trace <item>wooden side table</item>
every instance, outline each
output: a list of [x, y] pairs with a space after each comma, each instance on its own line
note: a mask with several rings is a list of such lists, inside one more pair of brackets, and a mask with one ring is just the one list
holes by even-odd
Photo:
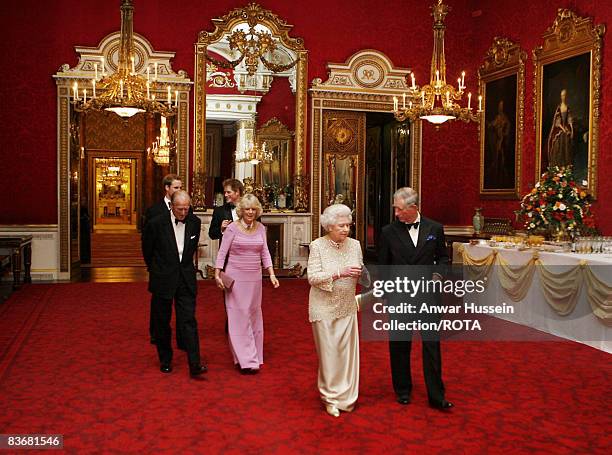
[[0, 235], [0, 250], [8, 250], [8, 254], [11, 256], [11, 260], [13, 277], [13, 290], [19, 289], [22, 283], [21, 276], [23, 262], [23, 273], [24, 271], [23, 283], [31, 283], [31, 248], [33, 236], [29, 234], [27, 235], [14, 235], [8, 236]]

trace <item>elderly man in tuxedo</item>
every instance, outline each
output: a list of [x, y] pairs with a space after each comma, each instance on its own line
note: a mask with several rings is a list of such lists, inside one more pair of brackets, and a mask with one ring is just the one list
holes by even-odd
[[153, 328], [162, 373], [170, 373], [172, 369], [171, 329], [170, 324], [173, 300], [176, 314], [176, 329], [187, 353], [190, 376], [196, 378], [208, 369], [201, 363], [198, 331], [195, 310], [197, 290], [196, 270], [194, 264], [194, 255], [198, 245], [201, 226], [201, 220], [190, 212], [191, 199], [187, 192], [179, 190], [172, 193], [170, 210], [148, 221], [142, 239], [142, 250], [149, 273], [149, 290], [152, 294], [152, 310]]
[[[142, 229], [145, 230], [147, 222], [157, 216], [162, 215], [170, 211], [171, 207], [171, 198], [174, 192], [182, 189], [182, 181], [177, 174], [167, 174], [162, 181], [165, 193], [163, 199], [155, 204], [149, 207], [145, 212]], [[153, 302], [152, 298], [151, 303], [150, 322], [149, 326], [150, 340], [151, 344], [155, 344], [156, 342], [153, 332], [152, 308]], [[179, 338], [177, 342], [179, 348], [185, 350], [181, 339]], [[194, 212], [190, 208], [190, 213]]]
[[[401, 265], [401, 271], [417, 279], [421, 278], [430, 279], [442, 279], [440, 273], [449, 261], [442, 224], [421, 216], [418, 208], [419, 194], [411, 188], [405, 187], [397, 190], [393, 197], [393, 205], [396, 221], [384, 227], [381, 234], [378, 256], [380, 266], [397, 266], [392, 268], [398, 273]], [[435, 331], [421, 331], [423, 368], [430, 406], [437, 409], [446, 410], [454, 406], [445, 397], [445, 391], [442, 379], [439, 333]], [[410, 362], [412, 331], [398, 333], [390, 333], [389, 344], [393, 386], [398, 403], [405, 405], [410, 403], [412, 384]], [[416, 314], [409, 316], [401, 316], [412, 320], [421, 319], [430, 322], [432, 315]], [[405, 294], [400, 296], [396, 295], [387, 297], [392, 303], [400, 297], [403, 301], [410, 297]], [[435, 296], [420, 295], [419, 298], [430, 299]], [[423, 300], [417, 300], [417, 308]]]

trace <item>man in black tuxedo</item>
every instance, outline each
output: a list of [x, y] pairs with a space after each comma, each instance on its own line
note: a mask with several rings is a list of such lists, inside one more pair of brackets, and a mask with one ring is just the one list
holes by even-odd
[[164, 198], [157, 203], [146, 209], [145, 216], [143, 222], [143, 231], [147, 223], [147, 222], [156, 216], [163, 214], [170, 211], [170, 206], [172, 194], [177, 191], [182, 189], [182, 179], [176, 174], [169, 174], [164, 177], [162, 182], [165, 192]]
[[[147, 222], [155, 217], [169, 212], [171, 208], [171, 198], [174, 192], [182, 189], [182, 179], [176, 174], [167, 174], [162, 181], [165, 193], [164, 197], [162, 200], [148, 208], [145, 213], [142, 230], [145, 230]], [[149, 330], [151, 344], [155, 344], [156, 342], [153, 332], [153, 322], [152, 315], [153, 297], [151, 300], [151, 306]], [[184, 350], [184, 346], [177, 332], [177, 343], [179, 348]], [[190, 207], [190, 213], [194, 212]]]
[[197, 290], [196, 272], [193, 258], [198, 245], [201, 226], [201, 220], [190, 212], [191, 199], [187, 192], [180, 190], [173, 192], [171, 199], [171, 210], [148, 220], [142, 239], [142, 250], [149, 273], [149, 290], [152, 294], [152, 310], [153, 330], [160, 362], [160, 370], [164, 373], [170, 373], [172, 369], [171, 329], [170, 325], [173, 299], [175, 304], [176, 322], [176, 329], [187, 353], [190, 374], [193, 378], [199, 376], [208, 369], [201, 364], [197, 323], [195, 316], [195, 309]]
[[[396, 221], [384, 227], [381, 234], [378, 256], [380, 266], [396, 266], [395, 271], [409, 276], [413, 279], [437, 280], [443, 278], [440, 274], [449, 261], [442, 224], [421, 216], [418, 209], [419, 195], [413, 188], [404, 187], [396, 191], [393, 197], [393, 205]], [[444, 385], [442, 379], [439, 333], [432, 329], [431, 331], [421, 331], [423, 368], [430, 406], [443, 410], [450, 409], [454, 405], [446, 400]], [[390, 333], [389, 345], [393, 386], [399, 404], [409, 404], [412, 385], [410, 366], [410, 359], [412, 331], [403, 331], [399, 333]], [[433, 322], [439, 316], [419, 313], [411, 315], [391, 315], [402, 322], [420, 319], [426, 322]], [[407, 294], [400, 295], [396, 294], [387, 298], [393, 304], [410, 301]], [[430, 302], [437, 297], [429, 295], [421, 295], [419, 300], [413, 300], [419, 309], [424, 298]]]
[[222, 239], [223, 233], [229, 224], [237, 219], [238, 219], [235, 208], [237, 202], [243, 194], [244, 188], [243, 184], [238, 179], [225, 179], [223, 183], [225, 203], [221, 206], [215, 208], [213, 212], [211, 223], [209, 229], [209, 237], [213, 240]]

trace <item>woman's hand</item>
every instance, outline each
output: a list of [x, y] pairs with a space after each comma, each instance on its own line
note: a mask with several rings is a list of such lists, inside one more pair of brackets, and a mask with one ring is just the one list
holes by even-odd
[[274, 288], [278, 288], [280, 285], [279, 281], [278, 280], [275, 275], [270, 275], [270, 280]]
[[359, 266], [348, 266], [340, 270], [340, 277], [348, 277], [355, 278], [360, 276], [361, 274], [362, 268]]
[[215, 280], [217, 287], [218, 287], [223, 290], [225, 289], [218, 270], [217, 268], [215, 275]]

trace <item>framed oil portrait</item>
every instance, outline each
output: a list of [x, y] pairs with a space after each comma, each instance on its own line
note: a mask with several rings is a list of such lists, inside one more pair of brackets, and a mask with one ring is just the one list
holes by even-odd
[[484, 110], [480, 130], [480, 198], [518, 199], [520, 192], [520, 181], [522, 138], [524, 122], [524, 105], [525, 63], [527, 55], [519, 46], [506, 38], [496, 36], [479, 70], [479, 90], [482, 97]]
[[594, 25], [592, 19], [578, 17], [572, 10], [560, 9], [553, 24], [543, 36], [544, 44], [534, 50], [535, 77], [534, 88], [536, 143], [536, 182], [549, 166], [572, 166], [574, 175], [578, 183], [585, 187], [596, 197], [597, 180], [597, 161], [599, 141], [599, 113], [602, 45], [605, 25]]

